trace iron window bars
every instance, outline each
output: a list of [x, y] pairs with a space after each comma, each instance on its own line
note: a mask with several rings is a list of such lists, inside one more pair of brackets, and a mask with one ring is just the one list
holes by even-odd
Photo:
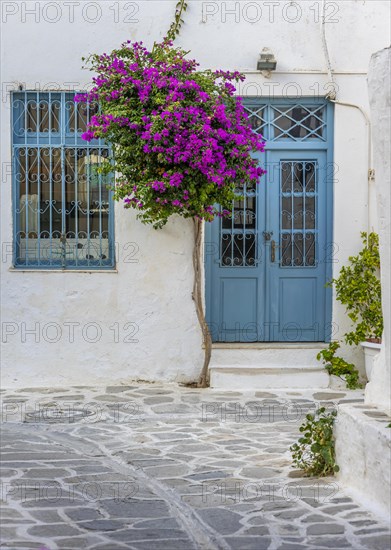
[[80, 136], [86, 129], [90, 117], [97, 112], [97, 107], [74, 103], [74, 93], [62, 92], [27, 92], [15, 92], [12, 96], [14, 238], [14, 266], [19, 268], [62, 269], [104, 269], [114, 267], [114, 228], [112, 192], [108, 188], [110, 178], [99, 173], [98, 169], [102, 161], [109, 153], [109, 148], [101, 139], [86, 143]]

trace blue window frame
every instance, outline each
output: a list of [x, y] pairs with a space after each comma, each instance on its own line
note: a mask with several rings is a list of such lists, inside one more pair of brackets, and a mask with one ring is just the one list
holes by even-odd
[[98, 169], [103, 159], [109, 156], [109, 147], [101, 140], [94, 140], [87, 144], [80, 136], [86, 129], [91, 116], [97, 112], [97, 107], [74, 103], [74, 94], [66, 92], [15, 92], [12, 96], [14, 243], [14, 264], [15, 268], [64, 269], [78, 269], [87, 270], [113, 268], [115, 264], [114, 243], [114, 212], [112, 192], [109, 188], [111, 178], [99, 173]]

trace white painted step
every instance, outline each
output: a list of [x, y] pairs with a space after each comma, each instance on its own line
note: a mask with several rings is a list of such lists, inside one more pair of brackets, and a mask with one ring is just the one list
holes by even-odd
[[217, 389], [236, 390], [289, 389], [308, 389], [329, 388], [330, 377], [316, 357], [320, 350], [326, 348], [327, 344], [269, 344], [217, 344], [213, 346], [210, 368], [210, 386]]

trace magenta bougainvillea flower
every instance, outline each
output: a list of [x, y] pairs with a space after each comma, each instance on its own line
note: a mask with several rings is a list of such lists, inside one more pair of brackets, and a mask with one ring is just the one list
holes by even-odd
[[142, 221], [160, 227], [165, 224], [170, 215], [175, 214], [212, 221], [216, 216], [229, 216], [236, 189], [256, 183], [264, 172], [254, 154], [264, 150], [264, 141], [251, 130], [245, 110], [239, 98], [235, 97], [235, 87], [232, 83], [245, 78], [238, 72], [199, 70], [196, 61], [187, 59], [185, 52], [167, 40], [148, 51], [141, 43], [128, 42], [109, 54], [93, 55], [90, 59], [90, 68], [96, 72], [91, 91], [76, 96], [75, 101], [99, 106], [82, 137], [88, 142], [101, 137], [112, 145], [113, 156], [104, 168], [106, 172], [113, 170], [113, 164], [117, 173], [114, 195], [116, 199], [123, 199], [126, 207], [136, 208]]

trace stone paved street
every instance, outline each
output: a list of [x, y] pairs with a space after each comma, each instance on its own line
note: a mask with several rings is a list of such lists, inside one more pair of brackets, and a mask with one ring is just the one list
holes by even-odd
[[384, 518], [377, 517], [357, 502], [334, 478], [312, 479], [297, 477], [291, 466], [289, 447], [299, 436], [298, 428], [307, 412], [323, 404], [332, 409], [338, 407], [338, 401], [352, 401], [362, 408], [362, 393], [338, 391], [309, 392], [221, 392], [166, 385], [140, 384], [102, 388], [75, 387], [71, 389], [25, 389], [3, 392], [2, 454], [2, 529], [1, 548], [11, 549], [72, 550], [77, 549], [112, 550], [120, 549], [145, 550], [253, 550], [352, 549], [385, 550], [390, 548], [390, 530]]

